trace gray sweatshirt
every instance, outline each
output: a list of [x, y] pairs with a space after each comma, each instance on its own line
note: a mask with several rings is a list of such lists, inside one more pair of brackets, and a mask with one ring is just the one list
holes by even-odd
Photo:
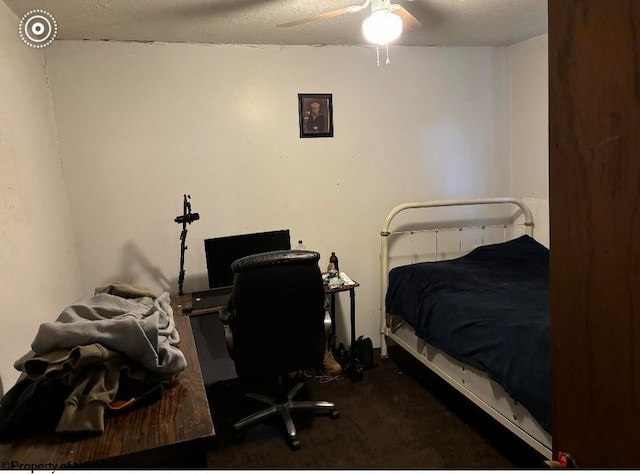
[[54, 322], [42, 323], [31, 346], [32, 350], [16, 361], [13, 366], [19, 371], [23, 370], [25, 361], [36, 355], [43, 355], [59, 349], [70, 349], [80, 346], [98, 343], [109, 349], [122, 353], [154, 373], [165, 376], [175, 375], [186, 367], [186, 358], [176, 346], [179, 342], [179, 335], [175, 326], [169, 293], [165, 292], [158, 298], [145, 297], [130, 299], [103, 293], [84, 299], [66, 308]]

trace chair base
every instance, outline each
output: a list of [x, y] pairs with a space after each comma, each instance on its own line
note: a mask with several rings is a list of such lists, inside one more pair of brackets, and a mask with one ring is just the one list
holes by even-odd
[[300, 443], [297, 439], [297, 435], [296, 428], [291, 417], [291, 412], [299, 410], [315, 410], [328, 411], [332, 419], [339, 419], [339, 414], [335, 407], [335, 403], [324, 401], [294, 401], [292, 400], [303, 386], [303, 383], [297, 383], [289, 392], [286, 397], [286, 401], [281, 403], [274, 399], [260, 394], [252, 393], [245, 394], [248, 397], [260, 401], [268, 405], [267, 408], [246, 417], [240, 420], [233, 425], [233, 429], [237, 432], [249, 426], [253, 425], [274, 415], [279, 414], [283, 420], [287, 431], [289, 446], [293, 449], [300, 449]]

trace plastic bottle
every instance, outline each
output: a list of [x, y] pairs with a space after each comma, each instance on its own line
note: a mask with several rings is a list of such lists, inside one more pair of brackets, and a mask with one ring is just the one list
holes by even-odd
[[296, 245], [296, 250], [304, 250], [306, 249], [304, 245], [302, 240], [299, 240], [298, 243], [297, 247]]
[[338, 259], [335, 253], [336, 252], [332, 252], [329, 260], [331, 265], [331, 263], [332, 263], [336, 271], [339, 273], [340, 269], [339, 268], [339, 264]]

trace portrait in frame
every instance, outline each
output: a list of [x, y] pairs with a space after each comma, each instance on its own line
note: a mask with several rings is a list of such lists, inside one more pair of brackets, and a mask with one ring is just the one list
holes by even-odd
[[298, 95], [300, 138], [330, 137], [334, 137], [333, 120], [332, 94], [320, 94], [302, 93]]

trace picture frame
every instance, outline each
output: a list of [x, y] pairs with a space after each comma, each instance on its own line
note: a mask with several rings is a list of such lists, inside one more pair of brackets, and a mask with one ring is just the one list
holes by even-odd
[[299, 93], [298, 98], [299, 126], [300, 130], [300, 138], [307, 138], [330, 137], [334, 137], [332, 94], [322, 93]]

